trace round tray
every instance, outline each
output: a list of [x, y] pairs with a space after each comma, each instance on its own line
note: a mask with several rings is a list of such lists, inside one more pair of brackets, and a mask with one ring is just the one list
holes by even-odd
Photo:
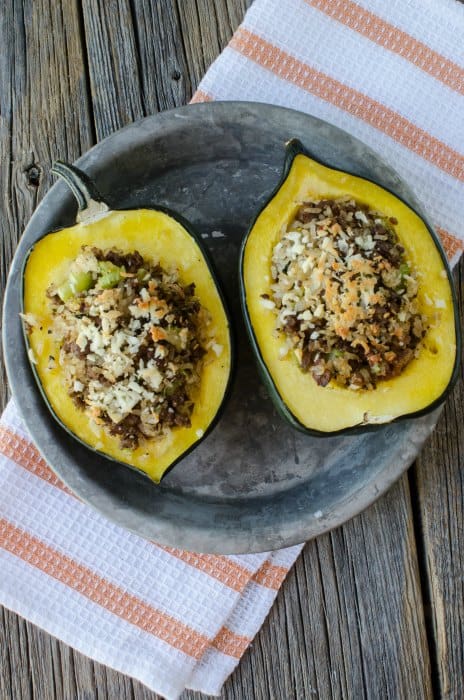
[[55, 184], [36, 210], [20, 242], [11, 269], [5, 297], [4, 346], [7, 370], [12, 391], [30, 434], [47, 462], [76, 495], [122, 526], [164, 544], [203, 552], [236, 553], [265, 551], [307, 540], [346, 521], [370, 504], [392, 484], [412, 462], [437, 421], [438, 411], [419, 419], [403, 421], [364, 435], [318, 438], [298, 434], [277, 415], [259, 379], [243, 325], [238, 297], [238, 253], [241, 239], [254, 215], [277, 183], [283, 166], [285, 141], [297, 136], [317, 157], [335, 167], [357, 173], [389, 188], [423, 213], [411, 190], [375, 153], [350, 135], [316, 118], [291, 110], [262, 104], [225, 102], [188, 106], [141, 120], [104, 139], [76, 162], [91, 175], [107, 202], [114, 208], [164, 205], [184, 215], [201, 233], [215, 263], [234, 318], [237, 347], [237, 369], [231, 396], [220, 422], [203, 443], [173, 469], [158, 486], [140, 474], [97, 455], [74, 440], [51, 417], [36, 386], [26, 355], [19, 318], [22, 268], [26, 251], [44, 232], [73, 223], [76, 212], [75, 201], [62, 183]]

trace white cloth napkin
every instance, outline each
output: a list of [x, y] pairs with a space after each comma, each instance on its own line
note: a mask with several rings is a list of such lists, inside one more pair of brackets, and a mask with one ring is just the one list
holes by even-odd
[[[136, 678], [170, 700], [177, 698], [186, 687], [216, 695], [259, 629], [284, 578], [301, 548], [296, 547], [269, 554], [226, 557], [196, 554], [158, 546], [119, 528], [76, 499], [47, 467], [31, 443], [12, 402], [0, 422], [0, 602], [87, 655]], [[314, 114], [351, 132], [381, 153], [415, 189], [439, 231], [450, 260], [455, 263], [463, 249], [464, 159], [464, 7], [453, 0], [366, 0], [255, 0], [243, 23], [224, 52], [208, 71], [193, 101], [213, 99], [255, 100], [284, 105]]]
[[297, 546], [273, 553], [241, 556], [221, 556], [198, 554], [161, 546], [143, 539], [115, 525], [76, 498], [53, 473], [33, 446], [17, 413], [14, 403], [10, 402], [0, 422], [0, 602], [90, 657], [136, 678], [168, 699], [177, 698], [186, 687], [217, 695], [224, 681], [234, 668], [264, 621], [280, 586], [301, 548]]

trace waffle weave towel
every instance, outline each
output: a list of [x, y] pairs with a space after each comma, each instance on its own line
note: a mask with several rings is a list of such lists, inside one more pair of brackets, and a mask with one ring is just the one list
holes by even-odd
[[[115, 526], [76, 499], [47, 467], [31, 443], [12, 402], [0, 422], [0, 602], [91, 657], [136, 678], [169, 699], [177, 698], [186, 687], [216, 695], [259, 629], [288, 570], [300, 551], [300, 546], [266, 555], [214, 556], [190, 553], [153, 544]], [[351, 132], [383, 155], [415, 189], [439, 231], [450, 260], [455, 263], [463, 248], [462, 212], [464, 196], [464, 7], [453, 0], [364, 0], [255, 0], [241, 27], [203, 80], [193, 101], [213, 99], [255, 100], [284, 105], [314, 114]]]

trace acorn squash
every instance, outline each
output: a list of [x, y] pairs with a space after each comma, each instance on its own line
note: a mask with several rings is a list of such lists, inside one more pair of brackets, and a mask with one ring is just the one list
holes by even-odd
[[[323, 436], [347, 432], [359, 432], [402, 418], [418, 416], [431, 410], [444, 401], [457, 375], [460, 352], [460, 333], [454, 289], [446, 259], [435, 232], [411, 207], [392, 193], [375, 183], [352, 174], [331, 168], [313, 158], [297, 139], [288, 142], [284, 171], [279, 184], [253, 222], [243, 242], [240, 259], [241, 302], [248, 332], [262, 377], [279, 412], [296, 428], [309, 434]], [[283, 356], [282, 349], [285, 339], [281, 329], [276, 329], [276, 314], [272, 308], [272, 283], [271, 262], [274, 250], [282, 234], [293, 221], [302, 203], [308, 201], [333, 200], [348, 196], [370, 210], [376, 210], [396, 224], [395, 230], [407, 260], [418, 276], [417, 302], [422, 318], [431, 319], [416, 355], [398, 375], [378, 382], [374, 388], [355, 391], [331, 379], [319, 385], [310, 373], [304, 372], [292, 352]]]
[[[26, 259], [23, 274], [23, 313], [26, 341], [34, 374], [47, 405], [55, 419], [73, 436], [90, 448], [112, 459], [141, 471], [156, 482], [207, 435], [217, 420], [226, 397], [232, 373], [233, 352], [229, 317], [217, 280], [199, 239], [188, 223], [176, 214], [161, 208], [146, 209], [110, 210], [86, 175], [73, 166], [56, 162], [52, 172], [63, 177], [77, 198], [79, 207], [76, 225], [47, 234], [34, 244]], [[209, 314], [209, 330], [214, 335], [215, 346], [209, 348], [203, 362], [189, 427], [174, 427], [165, 437], [143, 440], [134, 450], [121, 447], [120, 440], [90, 419], [88, 413], [75, 405], [65, 385], [62, 366], [57, 360], [50, 366], [50, 357], [57, 359], [61, 350], [51, 331], [53, 320], [47, 292], [53, 284], [63, 300], [85, 289], [87, 279], [70, 277], [69, 270], [83, 246], [97, 246], [102, 249], [116, 249], [124, 255], [138, 251], [143, 258], [166, 269], [176, 269], [179, 281], [183, 285], [195, 284], [195, 297]], [[113, 286], [115, 267], [109, 262], [106, 266], [102, 288]], [[31, 326], [27, 319], [35, 320]]]

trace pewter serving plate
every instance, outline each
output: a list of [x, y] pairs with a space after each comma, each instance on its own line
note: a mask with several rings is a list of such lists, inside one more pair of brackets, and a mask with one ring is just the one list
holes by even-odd
[[37, 388], [27, 360], [19, 317], [22, 267], [27, 249], [46, 232], [75, 222], [76, 204], [64, 184], [55, 184], [35, 212], [21, 240], [12, 265], [5, 298], [4, 345], [9, 381], [18, 406], [36, 445], [59, 477], [82, 499], [120, 525], [161, 543], [202, 552], [240, 553], [270, 550], [306, 540], [345, 522], [385, 492], [414, 459], [436, 423], [438, 411], [418, 419], [403, 421], [364, 435], [321, 438], [309, 437], [292, 430], [276, 413], [258, 377], [242, 321], [238, 296], [238, 254], [241, 238], [255, 214], [278, 182], [283, 165], [285, 141], [297, 136], [316, 157], [337, 168], [349, 170], [386, 186], [421, 212], [421, 208], [408, 186], [366, 146], [343, 131], [315, 118], [293, 111], [267, 105], [227, 102], [189, 106], [144, 119], [108, 137], [79, 159], [76, 164], [91, 175], [106, 201], [114, 208], [165, 205], [184, 215], [200, 231], [216, 265], [234, 319], [237, 344], [237, 369], [231, 396], [220, 422], [207, 438], [157, 485], [142, 475], [93, 453], [67, 434], [50, 415]]

